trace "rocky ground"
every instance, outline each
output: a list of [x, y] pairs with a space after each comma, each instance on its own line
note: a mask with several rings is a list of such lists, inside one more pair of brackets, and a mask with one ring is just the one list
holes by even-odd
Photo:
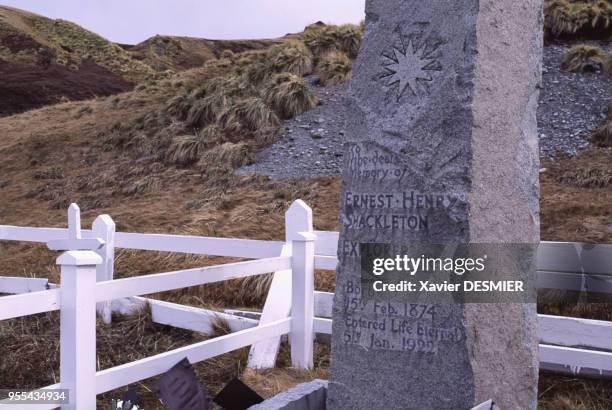
[[[561, 153], [573, 155], [589, 144], [588, 138], [592, 131], [600, 125], [606, 115], [607, 104], [612, 99], [612, 80], [601, 73], [571, 73], [560, 70], [561, 60], [571, 45], [563, 44], [555, 44], [545, 47], [543, 63], [543, 84], [538, 111], [538, 119], [541, 156], [551, 157]], [[276, 143], [258, 153], [255, 163], [239, 170], [239, 175], [253, 172], [266, 175], [276, 179], [300, 177], [304, 178], [320, 176], [339, 175], [343, 159], [344, 124], [345, 114], [343, 103], [346, 93], [346, 85], [331, 87], [317, 87], [315, 76], [309, 79], [319, 100], [319, 106], [291, 120], [284, 122], [282, 135]]]
[[245, 174], [253, 172], [279, 179], [283, 178], [327, 176], [340, 174], [343, 161], [344, 130], [346, 113], [343, 101], [346, 95], [347, 84], [328, 87], [317, 86], [317, 76], [309, 76], [307, 80], [314, 90], [318, 100], [318, 105], [293, 119], [283, 122], [283, 132], [277, 142], [258, 153], [255, 163], [236, 171], [240, 174]]
[[[540, 149], [542, 156], [551, 157], [558, 153], [566, 153], [573, 156], [582, 148], [586, 147], [589, 143], [588, 138], [606, 117], [608, 102], [612, 101], [612, 79], [599, 72], [589, 73], [572, 73], [561, 70], [560, 65], [564, 55], [572, 45], [557, 44], [545, 47], [543, 62], [543, 87], [541, 91], [538, 112], [538, 123], [540, 139]], [[602, 43], [594, 42], [594, 46], [607, 47]]]

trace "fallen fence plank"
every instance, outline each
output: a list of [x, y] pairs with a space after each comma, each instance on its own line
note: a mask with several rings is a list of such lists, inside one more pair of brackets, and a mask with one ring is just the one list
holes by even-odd
[[220, 312], [189, 306], [149, 298], [135, 297], [119, 299], [113, 301], [112, 307], [114, 311], [124, 314], [132, 314], [135, 310], [142, 309], [148, 304], [151, 309], [152, 321], [159, 324], [167, 325], [188, 330], [209, 334], [215, 330], [214, 324], [216, 320], [222, 320], [227, 323], [231, 332], [235, 332], [254, 327], [258, 325], [258, 320], [250, 319], [229, 314], [224, 312]]

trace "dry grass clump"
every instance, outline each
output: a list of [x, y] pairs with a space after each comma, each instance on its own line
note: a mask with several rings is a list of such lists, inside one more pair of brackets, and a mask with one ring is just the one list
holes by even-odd
[[216, 93], [197, 100], [194, 100], [186, 116], [186, 123], [187, 127], [196, 129], [217, 121], [221, 115], [225, 112], [230, 104], [230, 101], [227, 95], [223, 93]]
[[583, 1], [561, 0], [549, 0], [545, 2], [544, 10], [545, 12], [545, 28], [549, 34], [555, 37], [586, 36], [593, 38], [606, 39], [612, 35], [612, 5], [608, 0]]
[[[235, 68], [224, 74], [211, 78], [198, 87], [172, 98], [161, 110], [154, 113], [153, 117], [157, 119], [164, 118], [160, 125], [168, 127], [173, 119], [184, 127], [183, 136], [172, 139], [165, 157], [168, 162], [183, 166], [195, 164], [200, 159], [204, 160], [200, 163], [224, 168], [217, 157], [216, 163], [209, 160], [210, 156], [205, 153], [219, 144], [229, 141], [236, 144], [242, 142], [250, 145], [241, 145], [239, 157], [230, 156], [232, 164], [243, 164], [247, 161], [243, 152], [245, 148], [264, 145], [272, 142], [278, 131], [281, 119], [290, 118], [316, 105], [316, 98], [300, 76], [312, 70], [312, 56], [310, 50], [299, 40], [289, 40], [277, 45], [266, 52], [245, 53]], [[203, 130], [213, 131], [214, 136], [202, 136]], [[278, 74], [273, 74], [279, 70], [285, 70]]]
[[279, 120], [277, 116], [266, 104], [260, 97], [249, 97], [238, 101], [226, 109], [218, 118], [219, 123], [226, 129], [238, 131], [243, 128], [253, 132], [258, 130], [275, 128], [279, 126]]
[[198, 161], [204, 153], [208, 146], [206, 140], [197, 135], [187, 135], [185, 136], [181, 136], [174, 138], [173, 144], [172, 144], [167, 153], [167, 159], [170, 163], [182, 166], [188, 166]]
[[568, 170], [557, 178], [559, 182], [583, 188], [606, 188], [612, 184], [612, 168], [608, 167], [603, 168], [577, 169]]
[[612, 408], [612, 389], [609, 381], [603, 380], [589, 380], [571, 377], [548, 374], [541, 374], [539, 380], [539, 392], [538, 409], [549, 410], [577, 410], [608, 409]]
[[204, 154], [201, 159], [200, 164], [203, 167], [210, 167], [218, 164], [231, 167], [233, 169], [246, 165], [252, 162], [252, 153], [249, 145], [245, 143], [239, 143], [235, 144], [230, 142], [225, 143], [215, 147]]
[[339, 26], [331, 25], [314, 24], [307, 27], [305, 31], [300, 36], [301, 40], [311, 49], [314, 55], [318, 58], [327, 53], [333, 51], [341, 51], [347, 54], [351, 59], [357, 56], [361, 43], [363, 32], [363, 26], [348, 24]]
[[235, 57], [235, 53], [231, 50], [229, 49], [225, 49], [220, 53], [219, 58], [224, 59], [232, 59]]
[[352, 63], [349, 57], [343, 52], [332, 51], [326, 54], [321, 58], [317, 67], [317, 70], [320, 75], [320, 80], [323, 85], [333, 85], [348, 81], [351, 79]]
[[282, 44], [272, 47], [269, 52], [267, 57], [274, 73], [287, 72], [300, 76], [303, 76], [311, 73], [313, 66], [313, 57], [311, 52], [303, 42], [298, 40], [290, 40]]
[[563, 59], [561, 65], [562, 69], [572, 72], [595, 72], [603, 69], [609, 56], [605, 51], [598, 47], [584, 44], [580, 44], [572, 47], [566, 54]]
[[274, 76], [264, 91], [264, 96], [265, 100], [278, 114], [282, 118], [291, 118], [315, 106], [317, 102], [315, 95], [312, 91], [305, 83], [303, 79], [295, 75], [287, 73], [283, 73]]
[[239, 65], [240, 70], [244, 75], [249, 84], [260, 86], [267, 81], [275, 74], [287, 72], [300, 76], [300, 77], [311, 73], [313, 68], [313, 56], [310, 50], [301, 40], [291, 39], [283, 42], [273, 47], [267, 53], [252, 53], [248, 56], [243, 57]]

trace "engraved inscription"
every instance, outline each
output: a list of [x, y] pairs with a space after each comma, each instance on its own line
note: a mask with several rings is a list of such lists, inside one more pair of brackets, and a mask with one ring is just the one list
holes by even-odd
[[448, 323], [449, 313], [440, 305], [417, 303], [408, 303], [363, 301], [361, 284], [348, 279], [341, 287], [344, 295], [342, 309], [344, 313], [342, 342], [346, 345], [358, 345], [368, 350], [400, 350], [409, 353], [422, 353], [436, 355], [441, 344], [449, 345], [461, 342], [465, 337], [461, 328]]

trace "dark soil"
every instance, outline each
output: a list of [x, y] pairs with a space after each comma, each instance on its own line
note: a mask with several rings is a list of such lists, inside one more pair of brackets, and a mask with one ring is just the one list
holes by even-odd
[[64, 66], [53, 63], [42, 65], [17, 64], [0, 60], [0, 117], [11, 115], [66, 100], [82, 100], [115, 94], [132, 89], [134, 84], [125, 80], [90, 60], [84, 60], [78, 70], [71, 70]]
[[[537, 115], [540, 140], [541, 157], [553, 157], [558, 154], [576, 155], [579, 150], [590, 144], [588, 139], [593, 131], [602, 123], [606, 116], [608, 102], [612, 101], [612, 79], [600, 72], [592, 73], [571, 73], [562, 71], [560, 67], [563, 56], [573, 44], [552, 44], [544, 48], [542, 87]], [[287, 178], [305, 178], [332, 175], [339, 175], [342, 167], [345, 113], [343, 103], [346, 93], [346, 85], [326, 88], [314, 85], [316, 78], [309, 78], [321, 105], [293, 119], [283, 122], [283, 132], [279, 140], [271, 146], [260, 151], [254, 164], [238, 170], [240, 174], [254, 172], [278, 179]], [[601, 47], [610, 48], [609, 44], [594, 42]]]

